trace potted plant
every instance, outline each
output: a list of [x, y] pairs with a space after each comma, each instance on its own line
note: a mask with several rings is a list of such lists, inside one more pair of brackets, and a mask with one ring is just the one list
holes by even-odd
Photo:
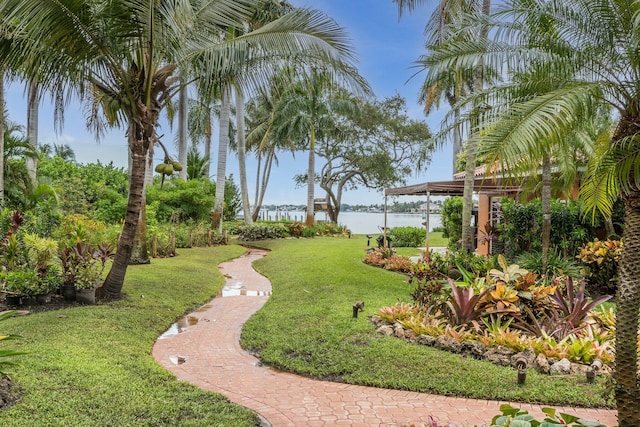
[[78, 266], [75, 273], [76, 300], [81, 303], [90, 304], [95, 304], [95, 289], [99, 286], [101, 275], [103, 270], [98, 260], [91, 258], [86, 262]]
[[38, 275], [38, 282], [36, 286], [36, 298], [38, 303], [45, 304], [51, 301], [52, 294], [56, 292], [61, 287], [63, 280], [60, 267], [54, 264], [49, 266], [45, 272]]
[[15, 305], [24, 304], [29, 304], [32, 302], [27, 299], [33, 298], [37, 289], [38, 279], [38, 274], [34, 271], [11, 270], [13, 271], [7, 271], [5, 276], [4, 289], [7, 294], [7, 305], [10, 301], [10, 298]]

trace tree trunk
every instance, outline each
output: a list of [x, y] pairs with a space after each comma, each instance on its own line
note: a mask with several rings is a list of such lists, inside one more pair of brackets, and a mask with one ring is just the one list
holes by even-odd
[[478, 149], [478, 134], [473, 134], [467, 142], [466, 151], [466, 160], [465, 177], [463, 191], [462, 227], [461, 245], [463, 251], [470, 252], [475, 252], [474, 241], [475, 229], [471, 224], [473, 205], [473, 196], [477, 153]]
[[[480, 123], [480, 115], [479, 106], [474, 106], [476, 109], [476, 118], [472, 119], [476, 122], [471, 124], [472, 133], [468, 139], [466, 153], [466, 160], [465, 177], [463, 193], [462, 232], [462, 248], [464, 251], [471, 252], [475, 251], [474, 242], [474, 238], [475, 228], [470, 226], [473, 206], [473, 196], [476, 164], [479, 140], [477, 135]], [[474, 86], [474, 92], [478, 93], [483, 90], [484, 74], [484, 60], [481, 56], [475, 69]], [[482, 0], [482, 11], [485, 16], [490, 15], [490, 0]], [[482, 41], [488, 37], [488, 25], [483, 25], [480, 31], [479, 37]]]
[[143, 200], [145, 166], [148, 147], [148, 141], [137, 140], [138, 134], [133, 128], [131, 124], [128, 133], [129, 145], [131, 152], [131, 169], [129, 185], [129, 192], [126, 213], [122, 232], [112, 266], [103, 285], [97, 293], [109, 299], [117, 299], [122, 297], [121, 292], [127, 268], [131, 255]]
[[245, 121], [244, 98], [240, 90], [236, 87], [236, 110], [237, 132], [237, 149], [239, 165], [240, 185], [243, 213], [244, 220], [246, 224], [253, 224], [249, 199], [246, 168], [246, 151], [245, 128]]
[[187, 115], [188, 111], [187, 96], [187, 89], [185, 85], [182, 85], [179, 92], [178, 121], [178, 162], [183, 166], [182, 170], [178, 172], [178, 177], [186, 181], [187, 179], [187, 154], [188, 150], [187, 131]]
[[[153, 184], [153, 159], [154, 145], [151, 143], [146, 155], [144, 177], [144, 181], [142, 193], [142, 199], [138, 224], [133, 244], [131, 256], [129, 260], [129, 265], [149, 264], [150, 260], [147, 248], [147, 234], [146, 211], [146, 187]], [[130, 150], [129, 161], [129, 180], [131, 180], [131, 171], [133, 171], [132, 156]]]
[[226, 85], [222, 90], [222, 100], [220, 116], [220, 125], [217, 174], [216, 179], [216, 192], [213, 216], [212, 221], [212, 228], [221, 234], [222, 232], [222, 222], [224, 203], [224, 199], [225, 179], [226, 169], [227, 151], [229, 143], [229, 137], [230, 101], [230, 86]]
[[210, 173], [211, 167], [211, 156], [212, 134], [212, 123], [211, 114], [209, 111], [207, 119], [205, 130], [205, 139], [204, 150], [205, 160], [204, 175], [207, 179], [211, 179]]
[[623, 234], [624, 245], [619, 266], [619, 273], [617, 297], [617, 313], [615, 350], [616, 356], [614, 376], [616, 383], [616, 402], [620, 427], [633, 427], [640, 426], [640, 387], [638, 381], [638, 326], [640, 303], [640, 192], [635, 191], [625, 197], [625, 222]]
[[5, 124], [6, 120], [5, 115], [5, 108], [4, 75], [4, 69], [0, 66], [0, 202], [4, 202], [4, 142]]
[[[36, 152], [38, 152], [38, 118], [39, 106], [38, 83], [34, 80], [29, 81], [28, 100], [27, 125], [27, 139]], [[37, 169], [37, 159], [29, 157], [26, 160], [26, 168], [32, 184], [35, 186], [37, 181], [36, 171]]]
[[549, 156], [546, 152], [543, 157], [542, 172], [541, 206], [542, 210], [542, 273], [545, 274], [547, 269], [550, 245], [551, 223], [551, 161]]
[[315, 127], [311, 126], [310, 146], [308, 164], [307, 199], [307, 205], [305, 225], [308, 227], [312, 227], [315, 221], [314, 202], [315, 173]]
[[[154, 147], [155, 146], [151, 145], [147, 154], [146, 159], [145, 182], [145, 187], [149, 185], [153, 185], [154, 171], [153, 159], [154, 155]], [[129, 166], [130, 166], [129, 171], [131, 171], [131, 159], [128, 160], [130, 161]]]
[[257, 221], [259, 214], [269, 181], [274, 158], [275, 156], [275, 152], [272, 148], [268, 153], [266, 158], [263, 172], [262, 177], [262, 182], [260, 186], [259, 194], [257, 197], [257, 202], [255, 203], [254, 210], [252, 217], [253, 221]]
[[[463, 150], [462, 141], [462, 137], [460, 127], [460, 125], [456, 125], [453, 130], [453, 150], [452, 171], [452, 175], [458, 172], [457, 168], [457, 164], [458, 156]], [[460, 117], [460, 112], [457, 108], [454, 112], [454, 117], [455, 123], [459, 123]]]

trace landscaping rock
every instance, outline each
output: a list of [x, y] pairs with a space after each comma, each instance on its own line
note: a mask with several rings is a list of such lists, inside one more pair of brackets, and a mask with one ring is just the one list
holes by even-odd
[[536, 360], [536, 355], [532, 348], [526, 350], [515, 354], [511, 356], [510, 363], [512, 367], [517, 368], [516, 363], [519, 359], [523, 358], [526, 362], [526, 367], [529, 368], [534, 366], [535, 358]]
[[394, 326], [394, 332], [395, 336], [399, 338], [404, 339], [406, 334], [405, 335], [405, 330], [402, 328], [395, 328]]
[[376, 331], [378, 333], [386, 336], [390, 336], [394, 334], [394, 330], [393, 330], [392, 326], [388, 325], [382, 325], [384, 326], [380, 326]]
[[376, 315], [372, 315], [370, 318], [370, 321], [376, 325], [380, 326], [380, 323], [384, 322], [386, 323], [380, 316]]
[[417, 336], [415, 332], [412, 330], [408, 330], [410, 329], [406, 330], [405, 329], [404, 334], [405, 338], [411, 342], [415, 342], [417, 340]]
[[541, 352], [536, 358], [534, 362], [534, 366], [537, 372], [545, 374], [549, 374], [550, 370], [550, 366], [548, 361], [546, 357]]
[[417, 342], [420, 344], [428, 346], [434, 346], [436, 342], [436, 338], [431, 336], [422, 334], [418, 337]]
[[590, 369], [590, 366], [576, 363], [571, 363], [571, 367], [570, 369], [571, 373], [578, 374], [584, 376], [586, 376], [586, 372]]
[[475, 341], [465, 341], [461, 343], [461, 351], [460, 351], [462, 355], [478, 359], [482, 359], [486, 351], [486, 347], [483, 343]]
[[515, 352], [507, 347], [501, 346], [496, 347], [488, 349], [484, 354], [484, 358], [492, 363], [504, 366], [511, 366], [511, 357]]
[[462, 347], [461, 343], [454, 339], [453, 338], [442, 335], [436, 339], [435, 346], [436, 348], [454, 353], [460, 353]]
[[570, 374], [571, 372], [571, 363], [568, 359], [564, 358], [559, 361], [551, 365], [550, 370], [550, 374], [554, 375], [555, 374]]

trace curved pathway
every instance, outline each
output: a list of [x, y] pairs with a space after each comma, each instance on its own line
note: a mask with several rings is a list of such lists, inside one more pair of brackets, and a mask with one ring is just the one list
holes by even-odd
[[[385, 426], [422, 425], [430, 415], [442, 422], [473, 424], [488, 424], [502, 402], [440, 396], [422, 393], [383, 389], [314, 380], [260, 366], [259, 360], [245, 352], [239, 345], [240, 332], [244, 322], [265, 303], [271, 291], [270, 281], [250, 267], [253, 261], [266, 255], [266, 251], [252, 249], [239, 258], [220, 264], [219, 269], [228, 278], [222, 295], [184, 318], [157, 340], [152, 352], [157, 361], [180, 379], [194, 384], [200, 388], [224, 394], [232, 401], [256, 411], [274, 427], [291, 426]], [[558, 408], [564, 411], [611, 426], [617, 424], [616, 411], [597, 409]], [[542, 416], [539, 406], [515, 403], [535, 416]]]

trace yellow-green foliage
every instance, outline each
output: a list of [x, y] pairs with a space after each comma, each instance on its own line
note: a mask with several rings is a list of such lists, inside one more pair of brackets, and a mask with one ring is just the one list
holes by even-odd
[[29, 262], [37, 271], [44, 271], [53, 260], [57, 252], [58, 248], [57, 242], [54, 240], [40, 237], [34, 234], [25, 234], [23, 240], [28, 252]]

